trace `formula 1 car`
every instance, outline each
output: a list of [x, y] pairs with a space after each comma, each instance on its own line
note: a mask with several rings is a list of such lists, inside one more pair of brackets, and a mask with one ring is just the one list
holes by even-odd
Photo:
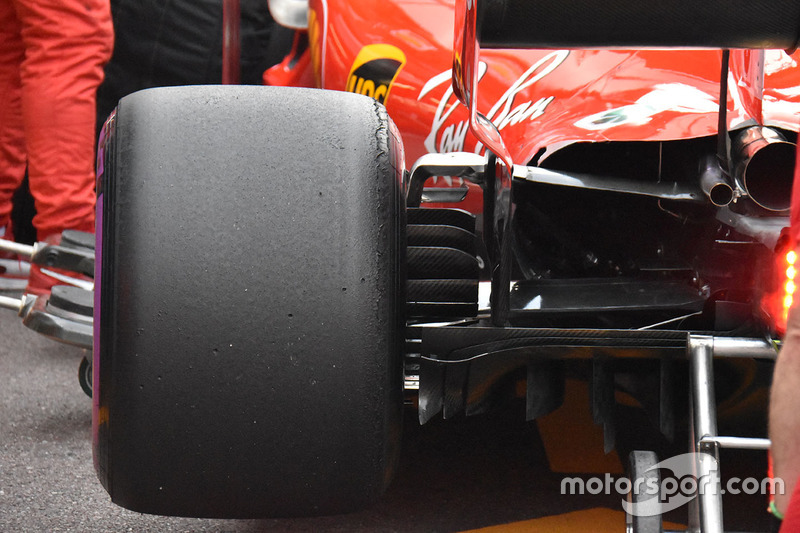
[[[98, 221], [94, 307], [94, 449], [97, 474], [115, 502], [130, 509], [155, 514], [206, 517], [299, 516], [353, 511], [374, 503], [390, 482], [398, 454], [404, 394], [414, 396], [421, 422], [482, 412], [521, 374], [526, 382], [526, 417], [532, 421], [562, 404], [565, 375], [580, 376], [591, 385], [594, 420], [604, 428], [607, 450], [615, 445], [615, 390], [637, 398], [666, 436], [673, 435], [682, 402], [675, 391], [688, 392], [698, 472], [707, 472], [720, 447], [767, 448], [768, 440], [719, 436], [715, 416], [714, 358], [773, 358], [793, 298], [796, 255], [787, 235], [800, 106], [798, 55], [792, 53], [800, 34], [800, 4], [784, 0], [767, 3], [744, 1], [603, 2], [498, 0], [408, 1], [272, 0], [269, 4], [278, 23], [299, 29], [291, 54], [264, 76], [272, 87], [187, 87], [147, 90], [125, 97], [105, 125], [98, 155]], [[702, 494], [690, 523], [707, 532], [722, 530], [720, 495]], [[661, 530], [658, 516], [631, 520], [633, 531]]]

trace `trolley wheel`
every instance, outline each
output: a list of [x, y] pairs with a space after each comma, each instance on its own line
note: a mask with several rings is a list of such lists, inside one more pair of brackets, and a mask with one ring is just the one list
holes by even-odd
[[84, 393], [90, 398], [92, 397], [92, 389], [93, 385], [92, 378], [92, 363], [90, 359], [84, 356], [79, 365], [78, 374], [78, 378], [80, 386]]

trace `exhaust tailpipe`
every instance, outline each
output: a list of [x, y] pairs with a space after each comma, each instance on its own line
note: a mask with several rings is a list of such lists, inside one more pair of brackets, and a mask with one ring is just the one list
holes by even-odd
[[789, 210], [794, 172], [796, 146], [785, 139], [779, 132], [771, 128], [760, 126], [753, 126], [740, 133], [733, 141], [732, 151], [736, 180], [753, 202], [768, 210], [775, 211]]
[[720, 166], [716, 156], [711, 155], [702, 159], [700, 165], [700, 185], [702, 190], [711, 202], [715, 205], [721, 207], [726, 206], [731, 203], [734, 197], [734, 191], [727, 177]]

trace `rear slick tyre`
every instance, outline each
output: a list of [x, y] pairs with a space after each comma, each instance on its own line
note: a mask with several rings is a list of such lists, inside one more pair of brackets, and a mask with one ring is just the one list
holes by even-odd
[[115, 116], [106, 126], [98, 200], [100, 221], [99, 317], [96, 321], [95, 467], [113, 502], [136, 511], [162, 515], [239, 518], [304, 516], [349, 512], [367, 507], [381, 496], [393, 474], [401, 434], [405, 232], [402, 185], [403, 149], [383, 106], [363, 96], [309, 89], [225, 86], [165, 88], [138, 92], [121, 100]]

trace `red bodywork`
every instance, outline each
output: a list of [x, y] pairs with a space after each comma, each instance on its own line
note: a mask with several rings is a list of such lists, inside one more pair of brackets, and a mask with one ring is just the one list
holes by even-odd
[[[625, 51], [603, 50], [482, 50], [477, 109], [493, 121], [499, 129], [515, 163], [527, 163], [542, 149], [544, 158], [562, 146], [577, 142], [674, 140], [716, 134], [721, 54], [718, 50]], [[453, 3], [441, 0], [366, 0], [353, 3], [345, 0], [310, 0], [309, 35], [311, 58], [308, 66], [318, 87], [370, 94], [371, 86], [350, 79], [360, 55], [367, 46], [367, 55], [379, 60], [382, 52], [392, 65], [380, 65], [367, 74], [385, 77], [398, 67], [382, 100], [401, 132], [409, 164], [428, 152], [479, 151], [483, 149], [469, 131], [467, 110], [456, 101], [451, 84], [454, 14]], [[800, 112], [800, 54], [774, 50], [764, 52], [765, 73], [763, 95], [759, 86], [758, 52], [733, 51], [729, 79], [728, 118], [731, 129], [759, 122], [763, 101], [763, 124], [796, 131]], [[266, 77], [273, 84], [293, 83], [283, 64]], [[481, 209], [474, 193], [465, 205], [472, 210]], [[311, 81], [308, 71], [294, 74], [296, 80]], [[449, 180], [434, 185], [450, 186]]]

